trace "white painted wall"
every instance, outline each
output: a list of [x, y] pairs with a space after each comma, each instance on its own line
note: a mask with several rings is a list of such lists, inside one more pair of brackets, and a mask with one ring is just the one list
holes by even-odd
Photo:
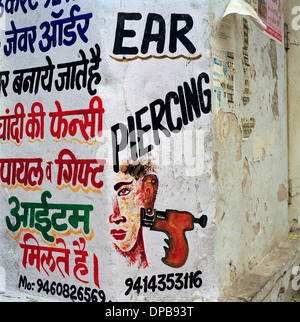
[[[159, 99], [165, 101], [166, 95], [171, 92], [179, 93], [178, 87], [190, 86], [193, 78], [196, 85], [200, 74], [207, 75], [200, 78], [204, 101], [207, 106], [210, 93], [210, 40], [208, 18], [208, 5], [206, 1], [189, 2], [173, 1], [101, 1], [90, 0], [85, 2], [63, 1], [55, 7], [51, 0], [46, 9], [42, 1], [26, 3], [27, 14], [21, 7], [14, 14], [4, 13], [5, 27], [1, 35], [1, 70], [10, 72], [6, 96], [1, 92], [1, 116], [5, 116], [5, 109], [10, 109], [9, 115], [13, 114], [15, 105], [22, 102], [24, 109], [24, 134], [20, 141], [3, 139], [1, 143], [1, 159], [43, 158], [41, 165], [44, 176], [41, 184], [7, 184], [1, 188], [1, 215], [0, 234], [1, 246], [0, 265], [6, 269], [6, 288], [44, 297], [52, 296], [59, 300], [76, 300], [95, 299], [99, 301], [103, 299], [116, 301], [217, 300], [218, 296], [217, 280], [214, 270], [214, 229], [215, 199], [212, 173], [213, 161], [211, 126], [212, 115], [202, 113], [201, 117], [187, 122], [180, 133], [165, 140], [152, 151], [159, 186], [154, 208], [160, 212], [169, 209], [189, 213], [198, 218], [204, 214], [208, 216], [208, 224], [204, 230], [198, 225], [186, 234], [189, 250], [182, 267], [175, 268], [163, 263], [166, 234], [145, 228], [142, 233], [147, 261], [139, 259], [141, 249], [135, 250], [135, 256], [128, 260], [129, 252], [125, 251], [126, 259], [115, 249], [114, 242], [122, 249], [124, 239], [132, 247], [136, 247], [137, 234], [127, 232], [140, 227], [139, 217], [131, 218], [146, 197], [135, 190], [141, 182], [130, 176], [122, 179], [134, 183], [125, 191], [131, 199], [119, 198], [119, 206], [123, 219], [119, 221], [111, 216], [118, 216], [113, 204], [117, 194], [114, 188], [116, 181], [112, 160], [111, 128], [116, 124], [123, 123], [127, 126], [127, 118]], [[105, 112], [103, 116], [103, 132], [97, 143], [87, 127], [88, 140], [84, 139], [78, 124], [77, 134], [67, 133], [65, 137], [55, 138], [51, 132], [51, 113], [56, 112], [59, 101], [62, 111], [87, 110], [91, 101], [95, 96], [101, 98]], [[84, 191], [66, 178], [58, 182], [59, 168], [57, 162], [60, 153], [65, 153], [71, 151], [77, 159], [91, 160], [96, 158], [106, 160], [104, 171], [95, 178], [104, 182], [100, 190], [90, 180]], [[22, 89], [20, 95], [15, 93], [13, 85], [16, 70], [47, 66], [47, 55], [55, 66], [51, 91], [43, 90], [40, 85], [36, 94]], [[83, 83], [81, 88], [59, 90], [55, 80], [60, 80], [59, 73], [66, 71], [61, 64], [88, 59], [87, 67], [89, 72], [102, 75], [99, 85], [87, 74], [92, 86], [90, 93]], [[147, 18], [150, 13], [160, 14], [165, 23], [165, 46], [163, 51], [158, 53], [155, 45], [151, 44], [147, 53], [140, 54]], [[36, 38], [33, 44], [33, 51], [22, 52], [18, 45], [15, 54], [5, 54], [3, 47], [9, 35], [4, 33], [12, 29], [12, 20], [17, 28], [36, 27]], [[140, 58], [126, 62], [116, 60], [136, 56], [113, 52], [116, 33], [118, 12], [136, 13], [134, 20], [128, 21], [128, 15], [123, 30], [135, 30], [137, 36], [130, 38], [125, 32], [122, 46], [137, 47]], [[52, 44], [48, 51], [46, 34], [48, 22], [70, 17], [70, 9], [75, 7], [74, 16], [93, 14], [80, 21], [78, 29], [71, 25], [65, 29], [62, 43]], [[193, 24], [186, 36], [196, 49], [189, 51], [180, 40], [176, 50], [169, 50], [171, 19], [176, 14], [183, 14], [177, 28], [179, 32], [192, 18]], [[44, 138], [35, 135], [31, 144], [25, 131], [33, 102], [40, 102], [44, 109]], [[92, 206], [86, 233], [82, 222], [72, 222], [72, 211], [63, 212], [62, 207], [69, 209], [71, 205]], [[23, 214], [24, 203], [34, 203], [47, 210], [47, 203], [57, 208], [46, 213], [39, 212], [40, 208], [33, 210], [31, 221], [20, 225], [17, 221]], [[181, 115], [179, 102], [171, 101], [173, 125]], [[151, 115], [149, 107], [147, 112], [140, 112], [142, 126], [151, 125]], [[97, 44], [101, 50], [101, 62], [98, 69], [92, 56], [93, 49], [97, 55]], [[120, 163], [131, 157], [129, 144], [120, 156]], [[52, 162], [52, 183], [46, 176], [47, 162]], [[47, 191], [51, 192], [52, 198], [48, 196], [41, 205], [41, 195]], [[153, 133], [153, 125], [151, 130], [144, 135], [145, 145]], [[46, 220], [58, 214], [55, 226]], [[170, 127], [164, 114], [161, 126]], [[50, 225], [44, 236], [40, 232], [46, 224]], [[158, 33], [158, 23], [154, 22], [153, 34]], [[36, 258], [31, 253], [33, 245], [41, 247], [35, 249]], [[66, 117], [70, 122], [78, 117], [73, 115]], [[58, 233], [56, 244], [50, 240]], [[59, 262], [58, 256], [65, 258], [66, 262]], [[175, 147], [168, 145], [176, 138]], [[176, 249], [175, 254], [181, 254], [184, 250]], [[63, 157], [69, 160], [73, 158], [70, 154]], [[70, 45], [76, 34], [76, 43]], [[114, 237], [113, 229], [120, 231]], [[78, 35], [82, 27], [84, 36]], [[93, 108], [98, 108], [98, 98]], [[70, 254], [63, 253], [64, 249], [69, 250]], [[90, 186], [94, 191], [86, 192]]]
[[[4, 26], [1, 32], [1, 71], [9, 73], [9, 84], [2, 83], [0, 116], [13, 115], [17, 103], [23, 103], [25, 113], [23, 135], [19, 142], [3, 138], [0, 143], [2, 163], [10, 159], [42, 158], [43, 181], [21, 186], [22, 165], [16, 170], [10, 184], [1, 186], [0, 244], [0, 266], [5, 269], [7, 289], [62, 300], [104, 300], [123, 301], [216, 301], [225, 296], [228, 288], [246, 272], [250, 271], [288, 233], [287, 116], [285, 105], [285, 48], [260, 32], [249, 19], [245, 23], [240, 15], [234, 18], [236, 52], [232, 55], [218, 50], [215, 41], [216, 27], [229, 1], [137, 1], [104, 1], [96, 0], [62, 2], [56, 6], [50, 0], [47, 8], [39, 0], [26, 6], [27, 14], [21, 8], [14, 14], [5, 13], [1, 18]], [[208, 216], [208, 225], [203, 229], [197, 224], [185, 233], [190, 250], [180, 265], [164, 261], [167, 234], [144, 227], [140, 232], [140, 207], [151, 207], [159, 211], [176, 210], [188, 219]], [[128, 117], [133, 117], [136, 126], [145, 127], [144, 146], [156, 145], [148, 156], [155, 166], [151, 174], [156, 175], [147, 184], [135, 174], [114, 173], [112, 159], [113, 152], [112, 127], [118, 134], [117, 143], [121, 145], [120, 164], [128, 162], [132, 146], [119, 131], [128, 128]], [[76, 136], [72, 131], [57, 140], [51, 133], [51, 113], [57, 112], [58, 100], [63, 111], [88, 110], [93, 98], [98, 102], [103, 101], [103, 133], [97, 141], [87, 127], [88, 141], [84, 138], [78, 124]], [[58, 156], [71, 150], [76, 159], [88, 160], [101, 159], [106, 160], [103, 172], [97, 175], [96, 181], [103, 180], [103, 187], [99, 188], [90, 180], [81, 187], [65, 178], [59, 183]], [[35, 94], [24, 88], [17, 95], [16, 70], [50, 66], [49, 57], [54, 67], [52, 88], [50, 92], [39, 87]], [[65, 30], [64, 41], [43, 50], [48, 38], [43, 38], [48, 22], [70, 17], [72, 6], [75, 15], [92, 14], [87, 25], [81, 20], [79, 29], [72, 24]], [[87, 90], [88, 83], [74, 89], [60, 88], [56, 83], [66, 63], [86, 60], [91, 89]], [[149, 13], [160, 15], [161, 27], [165, 21], [165, 47], [157, 53], [155, 43], [150, 44], [149, 50], [143, 55], [140, 50]], [[33, 46], [34, 52], [20, 50], [24, 44], [20, 42], [15, 54], [5, 54], [4, 47], [12, 27], [11, 21], [15, 22], [16, 28], [36, 27], [36, 36]], [[201, 117], [190, 118], [181, 128], [183, 89], [195, 86], [194, 104], [203, 98]], [[34, 102], [42, 103], [44, 110], [44, 138], [34, 134], [31, 144], [29, 136], [30, 127], [26, 128]], [[124, 38], [121, 46], [139, 49], [137, 54], [114, 52], [118, 13], [136, 13], [118, 27]], [[80, 220], [77, 227], [69, 205], [93, 206], [85, 227]], [[177, 25], [179, 41], [176, 51], [169, 47], [172, 18], [182, 19]], [[243, 26], [249, 25], [249, 66], [243, 65]], [[26, 207], [37, 208], [21, 228], [18, 220]], [[171, 123], [181, 131], [165, 139], [162, 128], [170, 129]], [[153, 143], [153, 126], [159, 126], [160, 145]], [[170, 109], [157, 109], [166, 101], [166, 96], [171, 97]], [[99, 67], [95, 63], [98, 45], [101, 50], [101, 61]], [[174, 251], [175, 263], [187, 248]], [[170, 228], [173, 233], [180, 226], [178, 217]], [[91, 73], [101, 77], [101, 82], [95, 83]], [[159, 32], [157, 21], [152, 29], [153, 35]], [[192, 18], [193, 23], [186, 32], [180, 30], [190, 23]], [[212, 94], [212, 111], [206, 110]], [[246, 136], [247, 121], [253, 127]], [[75, 115], [66, 117], [69, 123], [77, 118]], [[228, 93], [233, 94], [233, 102], [228, 102]], [[51, 178], [48, 162], [53, 162]], [[77, 41], [71, 45], [72, 39], [77, 35]], [[47, 190], [53, 197], [43, 195]], [[53, 209], [45, 213], [51, 203]], [[245, 85], [245, 74], [250, 85]], [[50, 240], [55, 236], [57, 244]], [[138, 161], [146, 162], [144, 157]], [[62, 261], [64, 255], [66, 266]]]

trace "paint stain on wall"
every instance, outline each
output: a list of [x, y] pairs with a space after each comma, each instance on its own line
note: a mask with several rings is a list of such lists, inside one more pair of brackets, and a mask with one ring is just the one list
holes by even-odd
[[278, 197], [278, 201], [281, 202], [285, 201], [286, 199], [287, 201], [288, 193], [288, 192], [285, 185], [284, 184], [280, 184], [282, 185], [279, 185], [278, 194], [277, 192]]
[[217, 152], [215, 152], [214, 157], [214, 161], [213, 172], [214, 176], [217, 181], [219, 180], [219, 174], [218, 170], [219, 158], [219, 153]]
[[273, 94], [271, 107], [273, 114], [274, 118], [279, 117], [279, 113], [278, 98], [278, 80], [276, 80], [275, 88]]
[[257, 235], [259, 234], [260, 230], [260, 226], [261, 226], [259, 222], [257, 224], [252, 227], [253, 231], [253, 237], [252, 241], [254, 241]]
[[229, 264], [230, 272], [230, 279], [232, 283], [235, 279], [237, 275], [236, 269], [236, 265], [235, 267], [232, 262], [231, 260]]

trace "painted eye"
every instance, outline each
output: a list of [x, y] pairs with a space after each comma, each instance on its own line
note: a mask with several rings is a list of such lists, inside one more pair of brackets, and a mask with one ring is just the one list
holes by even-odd
[[123, 188], [118, 192], [118, 196], [125, 196], [129, 195], [132, 190], [134, 189], [130, 188]]

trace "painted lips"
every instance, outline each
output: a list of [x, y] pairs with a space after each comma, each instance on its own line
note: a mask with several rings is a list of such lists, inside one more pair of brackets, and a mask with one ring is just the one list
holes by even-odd
[[111, 230], [111, 235], [117, 240], [124, 240], [126, 236], [127, 232], [123, 230]]

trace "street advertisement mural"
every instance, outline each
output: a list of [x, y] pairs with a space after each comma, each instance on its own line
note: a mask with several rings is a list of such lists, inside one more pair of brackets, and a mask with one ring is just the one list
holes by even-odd
[[1, 42], [0, 49], [0, 199], [1, 204], [0, 227], [0, 267], [5, 269], [7, 289], [56, 300], [86, 302], [172, 300], [217, 300], [217, 283], [213, 268], [213, 194], [211, 182], [212, 160], [206, 154], [211, 150], [210, 127], [212, 112], [212, 98], [209, 71], [209, 31], [207, 19], [208, 7], [206, 1], [193, 2], [163, 1], [158, 5], [156, 1], [56, 0], [1, 0], [0, 5]]

